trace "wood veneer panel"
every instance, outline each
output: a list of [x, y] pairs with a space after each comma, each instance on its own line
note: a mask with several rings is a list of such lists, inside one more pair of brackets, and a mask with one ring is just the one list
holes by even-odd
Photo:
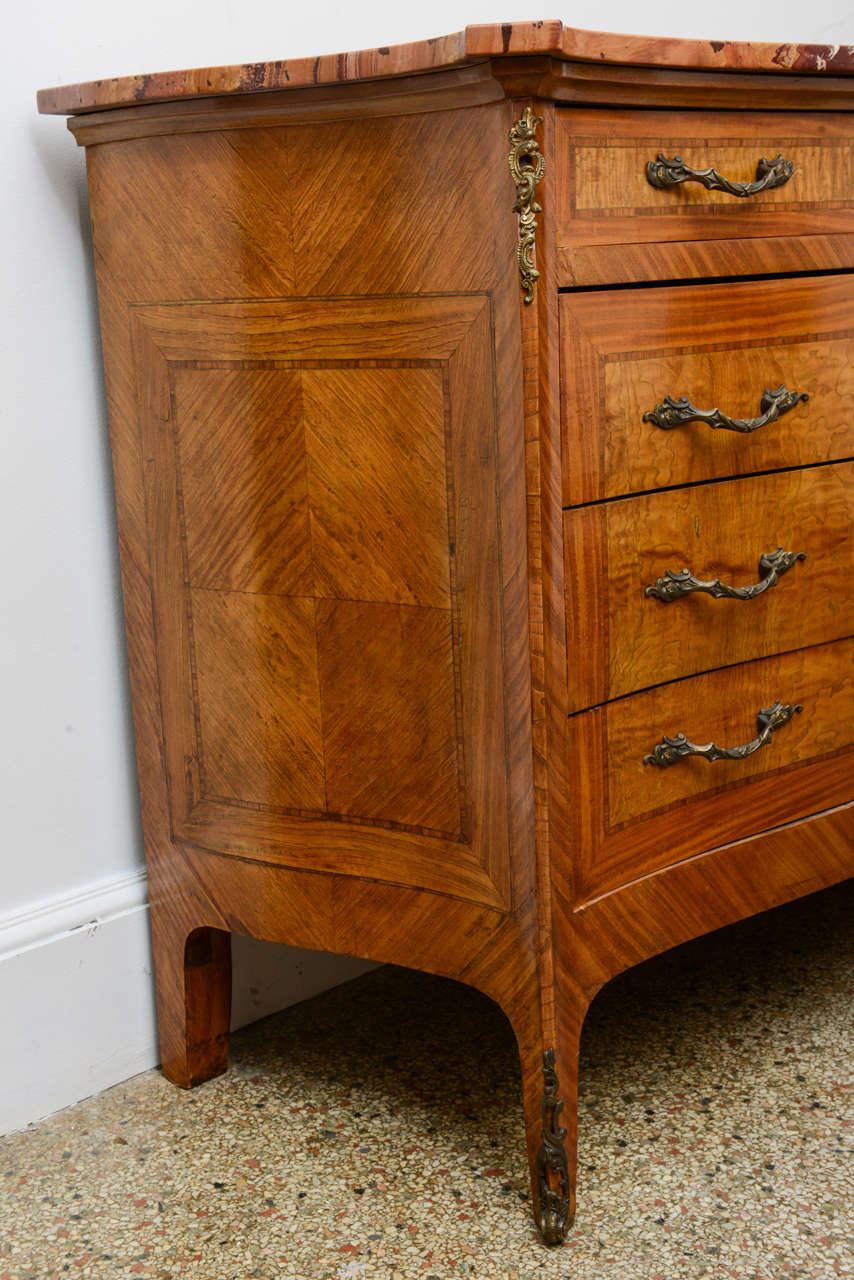
[[[854, 389], [854, 328], [851, 321], [852, 276], [843, 275], [800, 280], [762, 281], [561, 296], [562, 408], [564, 427], [564, 503], [570, 505], [628, 493], [825, 461], [854, 455], [854, 423], [850, 410]], [[783, 384], [811, 398], [750, 435], [694, 423], [666, 430], [642, 419], [667, 397], [687, 397], [695, 407], [706, 410], [717, 407], [734, 418], [758, 418], [763, 391]]]
[[[845, 586], [854, 572], [854, 463], [837, 464], [632, 498], [565, 512], [566, 561], [573, 566], [567, 585], [569, 708], [571, 712], [653, 685], [711, 669], [829, 641], [854, 633], [854, 602]], [[761, 595], [751, 600], [717, 599], [699, 592], [668, 602], [644, 595], [666, 573], [688, 567], [697, 578], [738, 587], [760, 583], [759, 558], [780, 548], [807, 556]], [[592, 636], [599, 636], [598, 650], [592, 646]]]
[[[512, 214], [513, 189], [508, 172], [506, 130], [496, 139], [488, 108], [448, 114], [443, 113], [282, 127], [252, 127], [158, 137], [141, 137], [124, 144], [88, 147], [87, 166], [93, 207], [98, 211], [94, 232], [98, 257], [108, 264], [115, 286], [135, 301], [301, 296], [316, 293], [339, 296], [466, 292], [500, 280], [501, 295], [517, 297], [514, 249], [517, 224]], [[448, 229], [466, 226], [465, 236], [449, 238]]]
[[[433, 114], [375, 122], [344, 120], [337, 127], [294, 129], [288, 132], [289, 165], [299, 177], [292, 194], [294, 254], [299, 265], [301, 291], [324, 293], [368, 293], [376, 290], [376, 281], [396, 276], [405, 292], [429, 271], [451, 292], [466, 288], [465, 280], [483, 278], [496, 252], [491, 227], [498, 211], [490, 204], [491, 188], [478, 186], [484, 162], [482, 143], [485, 112], [480, 109], [450, 133], [447, 120]], [[448, 231], [466, 216], [485, 229], [483, 235], [469, 242], [463, 256]], [[441, 212], [413, 226], [412, 211], [434, 191], [442, 200]], [[364, 192], [358, 203], [341, 200], [341, 189]], [[413, 174], [412, 154], [430, 156], [419, 173]], [[513, 188], [508, 175], [505, 208], [513, 204]], [[508, 166], [503, 154], [502, 184]], [[376, 236], [376, 223], [382, 224], [383, 235]], [[461, 186], [461, 177], [468, 180], [470, 190]], [[334, 243], [334, 255], [322, 250]], [[323, 153], [323, 164], [317, 164], [318, 150]]]
[[[495, 430], [489, 302], [474, 295], [460, 298], [310, 301], [146, 307], [135, 309], [141, 436], [150, 457], [148, 523], [173, 828], [183, 839], [211, 848], [285, 863], [365, 873], [399, 883], [448, 888], [492, 903], [508, 882], [507, 771], [500, 632], [489, 619], [499, 576], [495, 487]], [[207, 584], [232, 581], [248, 540], [259, 545], [257, 580], [238, 593]], [[239, 392], [251, 408], [248, 438], [233, 447], [226, 433], [243, 430], [232, 397]], [[205, 528], [216, 530], [216, 555], [203, 556]], [[356, 851], [346, 835], [349, 822], [360, 826]], [[212, 477], [230, 471], [223, 497]], [[292, 553], [299, 570], [289, 580], [284, 563]], [[175, 461], [182, 455], [189, 465], [189, 485]]]
[[387, 820], [459, 837], [465, 828], [461, 808], [465, 808], [465, 786], [455, 685], [454, 642], [450, 611], [357, 601], [317, 600], [317, 650], [322, 692], [328, 811], [342, 815]]
[[371, 600], [450, 608], [448, 482], [446, 448], [446, 396], [442, 366], [429, 367], [304, 370], [301, 377], [309, 481], [314, 588], [318, 597]]
[[[573, 809], [573, 845], [577, 862], [579, 900], [590, 898], [720, 844], [803, 817], [816, 809], [848, 803], [854, 790], [854, 640], [846, 640], [718, 671], [640, 693], [569, 718], [570, 768], [581, 801]], [[712, 741], [723, 747], [734, 747], [757, 737], [756, 713], [778, 700], [805, 708], [774, 733], [770, 743], [744, 759], [710, 763], [698, 758], [684, 759], [664, 770], [642, 762], [662, 738], [682, 732], [696, 745]]]
[[315, 636], [315, 603], [313, 599], [192, 589], [188, 603], [191, 618], [200, 799], [296, 810], [321, 811], [326, 808], [324, 742]]
[[304, 441], [301, 372], [283, 369], [206, 368], [176, 365], [172, 370], [172, 397], [189, 581], [194, 587], [311, 597], [313, 586], [307, 468]]
[[[850, 117], [843, 113], [616, 111], [566, 109], [557, 113], [556, 150], [558, 197], [557, 233], [559, 246], [566, 251], [583, 246], [807, 235], [854, 231], [854, 202], [851, 197], [854, 154]], [[646, 181], [646, 165], [660, 154], [679, 157], [697, 171], [712, 166], [732, 181], [754, 181], [759, 158], [781, 155], [795, 164], [795, 172], [786, 184], [743, 199], [689, 181], [662, 191]]]
[[108, 147], [86, 152], [97, 254], [105, 254], [116, 281], [134, 301], [189, 298], [279, 297], [296, 291], [296, 274], [288, 198], [284, 187], [288, 164], [286, 131], [272, 129], [141, 139], [126, 146]]
[[[367, 294], [397, 293], [392, 322], [382, 319], [383, 302], [330, 298], [323, 326], [316, 303], [290, 302], [292, 322], [276, 329], [274, 302], [256, 329], [275, 333], [273, 341], [253, 338], [251, 322], [239, 342], [219, 346], [214, 362], [204, 339], [211, 312], [190, 303], [179, 318], [168, 300], [280, 296], [292, 291], [292, 201], [308, 166], [326, 188], [341, 189], [335, 125], [314, 125], [308, 151], [293, 145], [306, 131], [257, 128], [205, 139], [161, 138], [92, 149], [87, 152], [126, 586], [137, 722], [145, 738], [143, 780], [147, 843], [153, 858], [169, 829], [161, 755], [161, 692], [155, 681], [143, 476], [151, 464], [140, 456], [128, 303], [164, 303], [156, 360], [165, 354], [170, 366], [252, 363], [271, 360], [278, 373], [283, 343], [289, 357], [317, 366], [342, 358], [342, 333], [358, 334], [358, 366], [449, 360], [446, 391], [452, 408], [466, 404], [466, 421], [501, 422], [486, 447], [455, 451], [453, 484], [481, 484], [485, 467], [498, 466], [482, 503], [474, 504], [455, 540], [455, 563], [465, 566], [465, 587], [454, 595], [461, 631], [470, 641], [460, 649], [456, 678], [467, 703], [482, 720], [483, 755], [466, 751], [469, 788], [491, 797], [489, 805], [468, 810], [474, 832], [485, 813], [481, 857], [473, 860], [457, 845], [449, 878], [444, 877], [422, 837], [396, 833], [431, 892], [470, 893], [507, 904], [510, 887], [507, 832], [512, 829], [517, 885], [530, 883], [532, 851], [530, 756], [526, 726], [530, 713], [526, 637], [522, 463], [513, 426], [519, 419], [518, 285], [513, 274], [515, 223], [498, 212], [512, 195], [506, 168], [506, 125], [488, 114], [457, 111], [453, 156], [447, 147], [448, 118], [367, 121], [347, 135], [371, 168], [370, 155], [393, 156], [400, 185], [407, 188], [405, 237], [394, 238], [386, 220], [388, 196], [359, 182], [351, 199], [312, 212], [312, 254], [360, 217], [370, 229], [371, 254], [359, 256], [356, 236], [351, 252], [331, 260], [320, 289], [348, 291], [354, 263]], [[350, 857], [340, 829], [307, 837], [301, 858], [327, 870]], [[372, 865], [370, 827], [349, 863], [353, 874], [402, 876], [383, 834], [379, 863]], [[491, 315], [472, 327], [444, 288], [471, 290], [482, 284], [494, 290]], [[252, 809], [234, 817], [235, 838], [241, 846], [271, 850], [269, 830]], [[170, 532], [178, 507], [171, 481], [149, 497], [149, 514]], [[426, 179], [424, 156], [438, 145], [447, 159], [441, 191]], [[200, 801], [194, 838], [210, 842], [217, 822]], [[451, 250], [444, 216], [448, 197], [454, 196], [459, 236]], [[166, 698], [165, 715], [193, 720], [192, 705]], [[180, 566], [162, 584], [179, 599], [184, 580]], [[175, 624], [174, 609], [163, 608], [157, 621], [161, 635]], [[499, 656], [502, 643], [506, 684], [484, 655]], [[242, 195], [241, 163], [251, 167], [249, 200]], [[195, 201], [200, 201], [202, 237], [193, 236]], [[299, 819], [289, 827], [292, 849], [301, 846]], [[500, 772], [499, 789], [511, 788], [512, 804], [492, 789]], [[413, 288], [429, 295], [419, 301], [400, 296]], [[483, 169], [482, 181], [470, 181], [475, 163]], [[251, 194], [253, 182], [273, 200]], [[505, 376], [492, 378], [493, 357]], [[221, 324], [216, 339], [227, 338], [228, 323]], [[159, 390], [152, 386], [153, 402], [162, 407]], [[234, 317], [243, 304], [225, 303]], [[264, 855], [282, 861], [281, 849]]]

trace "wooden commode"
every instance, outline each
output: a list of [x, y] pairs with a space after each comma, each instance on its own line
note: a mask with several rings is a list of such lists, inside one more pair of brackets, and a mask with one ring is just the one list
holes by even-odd
[[87, 155], [151, 904], [163, 1071], [191, 1087], [227, 1067], [231, 932], [429, 970], [473, 984], [501, 1005], [518, 1037], [536, 1215], [547, 1242], [563, 1240], [575, 1209], [578, 1039], [591, 998], [617, 972], [701, 934], [854, 875], [854, 49], [657, 40], [582, 32], [546, 22], [473, 27], [445, 39], [343, 55], [102, 81], [41, 92], [40, 110], [64, 114]]

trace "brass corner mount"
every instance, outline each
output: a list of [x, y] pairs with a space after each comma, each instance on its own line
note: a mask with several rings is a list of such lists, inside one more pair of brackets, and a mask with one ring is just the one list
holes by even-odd
[[544, 118], [535, 115], [528, 105], [522, 115], [513, 125], [509, 134], [511, 146], [509, 156], [510, 172], [518, 194], [512, 210], [519, 214], [519, 235], [516, 256], [525, 293], [524, 300], [527, 305], [533, 301], [536, 281], [540, 274], [534, 264], [537, 222], [535, 215], [542, 210], [535, 198], [536, 187], [545, 173], [545, 159], [534, 134]]
[[558, 1097], [559, 1083], [555, 1067], [555, 1049], [547, 1048], [543, 1055], [543, 1095], [541, 1104], [542, 1130], [541, 1142], [536, 1159], [536, 1171], [538, 1195], [538, 1223], [544, 1242], [551, 1245], [563, 1243], [571, 1224], [570, 1180], [565, 1146], [566, 1130], [558, 1123], [563, 1103]]

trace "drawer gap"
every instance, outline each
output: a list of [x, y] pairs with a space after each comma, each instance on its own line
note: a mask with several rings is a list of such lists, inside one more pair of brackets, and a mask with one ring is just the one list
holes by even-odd
[[669, 288], [697, 287], [704, 284], [739, 284], [755, 281], [820, 278], [830, 276], [854, 275], [854, 267], [834, 267], [812, 271], [779, 271], [734, 275], [715, 275], [674, 279], [665, 277], [628, 283], [623, 281], [610, 283], [600, 283], [589, 285], [559, 286], [558, 294], [578, 294], [644, 290], [665, 286]]
[[[654, 494], [701, 488], [733, 482], [733, 476], [720, 476], [691, 482], [612, 495], [584, 503], [565, 505], [561, 510], [570, 511], [607, 506], [612, 504], [650, 496]], [[736, 479], [739, 481], [787, 472], [802, 472], [854, 462], [854, 455], [834, 459], [830, 462], [823, 461], [803, 464], [797, 467], [783, 467], [740, 473]]]
[[[692, 679], [709, 676], [718, 671], [730, 670], [755, 664], [766, 659], [750, 659], [744, 662], [722, 664], [709, 668], [690, 676], [678, 676], [672, 679], [653, 683], [596, 703], [592, 703], [569, 713], [568, 721], [593, 711], [625, 701], [637, 695], [680, 683], [684, 684]], [[790, 653], [806, 652], [812, 649], [826, 647], [828, 641], [820, 641], [813, 645], [801, 645], [793, 649], [782, 650], [772, 655], [774, 659], [783, 657]], [[835, 637], [834, 643], [841, 643], [854, 638], [852, 634]]]

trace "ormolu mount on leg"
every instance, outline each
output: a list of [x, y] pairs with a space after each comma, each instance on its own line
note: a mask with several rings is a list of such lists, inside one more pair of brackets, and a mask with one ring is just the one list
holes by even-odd
[[544, 1241], [548, 1244], [559, 1244], [565, 1239], [570, 1223], [570, 1190], [567, 1157], [563, 1146], [567, 1131], [557, 1124], [564, 1103], [558, 1099], [559, 1082], [555, 1068], [555, 1050], [550, 1048], [543, 1053], [543, 1068], [544, 1084], [541, 1111], [543, 1128], [541, 1145], [537, 1154], [537, 1178], [539, 1194], [539, 1225]]

